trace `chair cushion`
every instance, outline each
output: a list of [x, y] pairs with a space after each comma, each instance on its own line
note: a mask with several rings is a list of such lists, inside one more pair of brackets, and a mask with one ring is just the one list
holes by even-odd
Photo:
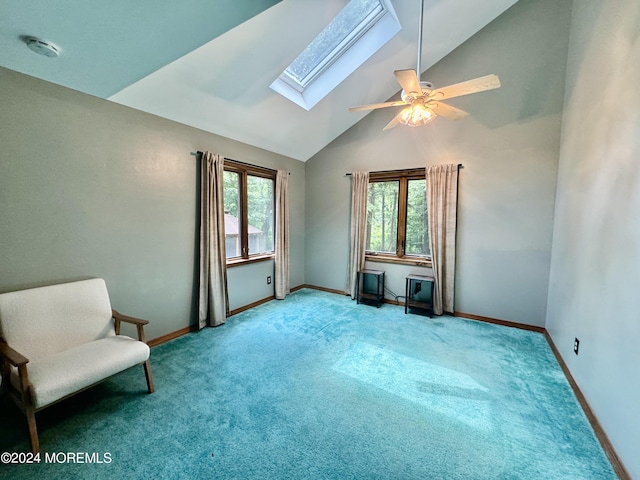
[[[31, 383], [33, 400], [36, 409], [41, 408], [69, 395], [99, 382], [108, 377], [147, 360], [150, 352], [147, 344], [123, 335], [118, 335], [101, 339], [81, 345], [42, 359], [31, 361], [27, 364], [29, 379]], [[20, 384], [17, 369], [12, 369], [11, 382], [18, 390]]]
[[97, 339], [115, 335], [111, 306], [106, 286], [104, 280], [97, 278], [88, 280], [80, 281], [0, 294], [0, 336], [12, 347], [32, 362]]

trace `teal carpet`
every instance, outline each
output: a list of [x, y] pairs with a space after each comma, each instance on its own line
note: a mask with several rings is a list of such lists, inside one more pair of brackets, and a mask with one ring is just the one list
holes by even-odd
[[[385, 305], [378, 309], [351, 301], [348, 297], [310, 290], [300, 290], [282, 301], [273, 301], [233, 317], [223, 326], [188, 335], [152, 349], [151, 359], [157, 392], [147, 395], [142, 367], [124, 373], [69, 400], [41, 412], [38, 417], [43, 458], [38, 465], [0, 465], [0, 478], [222, 479], [616, 479], [608, 461], [542, 334], [455, 318], [405, 315], [402, 307]], [[0, 451], [28, 451], [24, 417], [4, 399], [0, 415]], [[55, 452], [64, 463], [45, 463], [45, 452]], [[104, 463], [71, 463], [68, 454], [79, 452], [81, 460]]]

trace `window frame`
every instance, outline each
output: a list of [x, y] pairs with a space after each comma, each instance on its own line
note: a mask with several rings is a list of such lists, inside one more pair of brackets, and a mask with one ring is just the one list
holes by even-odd
[[415, 168], [413, 169], [397, 170], [374, 172], [369, 173], [369, 183], [399, 181], [398, 199], [396, 251], [395, 255], [390, 253], [381, 253], [365, 250], [365, 260], [372, 262], [395, 263], [400, 264], [420, 266], [432, 266], [431, 255], [425, 255], [405, 254], [406, 240], [407, 203], [408, 195], [408, 180], [426, 180], [426, 168]]
[[275, 183], [277, 171], [263, 167], [248, 164], [234, 160], [225, 159], [223, 166], [224, 171], [233, 172], [239, 174], [239, 199], [241, 250], [241, 256], [238, 257], [226, 258], [226, 262], [227, 268], [258, 262], [269, 260], [275, 258], [275, 246], [273, 252], [267, 253], [250, 254], [249, 250], [248, 219], [248, 176], [254, 176], [273, 180], [274, 222], [274, 241], [275, 239]]

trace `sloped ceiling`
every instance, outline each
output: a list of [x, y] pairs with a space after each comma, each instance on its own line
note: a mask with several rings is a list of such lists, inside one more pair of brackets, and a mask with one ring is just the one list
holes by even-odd
[[[183, 0], [179, 2], [151, 0], [96, 2], [81, 0], [50, 1], [46, 0], [5, 0], [0, 7], [0, 65], [36, 77], [303, 161], [307, 160], [367, 114], [348, 113], [348, 106], [385, 101], [400, 90], [393, 75], [393, 70], [411, 68], [416, 66], [419, 0], [392, 0], [402, 27], [397, 35], [310, 111], [304, 110], [270, 89], [269, 85], [344, 6], [348, 0], [215, 0]], [[425, 0], [425, 13], [422, 64], [423, 72], [441, 59], [514, 4], [518, 0]], [[27, 34], [51, 41], [61, 48], [60, 58], [46, 58], [30, 52], [22, 39]], [[457, 83], [468, 78], [451, 78], [449, 83]], [[478, 71], [477, 77], [495, 72]]]

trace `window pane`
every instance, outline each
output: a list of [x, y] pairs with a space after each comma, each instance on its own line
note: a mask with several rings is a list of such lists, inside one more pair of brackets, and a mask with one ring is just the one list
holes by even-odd
[[396, 254], [397, 236], [398, 203], [399, 181], [390, 181], [388, 182], [375, 182], [369, 183], [368, 190], [367, 219], [367, 237], [366, 250], [370, 251]]
[[224, 195], [225, 223], [226, 258], [241, 257], [241, 234], [240, 230], [241, 226], [240, 213], [240, 175], [235, 172], [224, 171], [223, 177], [224, 183]]
[[305, 49], [286, 70], [289, 75], [297, 80], [300, 85], [304, 86], [309, 82], [308, 78], [314, 69], [318, 68], [345, 39], [355, 31], [370, 26], [364, 22], [367, 18], [384, 10], [379, 0], [351, 0], [343, 9], [329, 24]]
[[249, 175], [247, 179], [247, 187], [248, 229], [249, 255], [264, 253], [274, 252], [274, 181], [271, 179], [253, 176]]
[[426, 197], [426, 180], [421, 179], [419, 180], [408, 180], [408, 187], [406, 237], [405, 253], [409, 255], [430, 255], [428, 236], [428, 227]]

